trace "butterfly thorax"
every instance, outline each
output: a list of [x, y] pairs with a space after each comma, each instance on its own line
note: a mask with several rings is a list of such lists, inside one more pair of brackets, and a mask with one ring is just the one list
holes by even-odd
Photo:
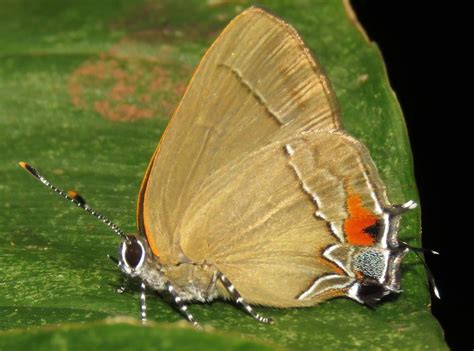
[[145, 240], [139, 237], [129, 235], [121, 244], [119, 248], [120, 261], [119, 266], [125, 274], [133, 278], [138, 278], [148, 286], [157, 291], [162, 291], [167, 289], [167, 283], [171, 282], [182, 300], [194, 300], [202, 302], [209, 301], [217, 297], [218, 293], [215, 280], [215, 270], [209, 265], [186, 262], [175, 264], [161, 264], [158, 257], [154, 256]]

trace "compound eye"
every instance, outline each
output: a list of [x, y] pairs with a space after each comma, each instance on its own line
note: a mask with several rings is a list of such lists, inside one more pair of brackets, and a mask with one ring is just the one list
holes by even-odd
[[125, 251], [124, 258], [129, 267], [134, 268], [136, 268], [140, 262], [144, 254], [142, 246], [139, 243], [135, 238], [131, 238], [130, 242], [129, 243], [125, 243]]

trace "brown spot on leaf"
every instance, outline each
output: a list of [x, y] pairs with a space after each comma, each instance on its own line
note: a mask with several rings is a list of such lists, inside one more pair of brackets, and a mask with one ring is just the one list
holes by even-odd
[[[93, 111], [108, 119], [116, 121], [128, 121], [156, 116], [163, 118], [169, 117], [183, 94], [192, 72], [192, 67], [181, 63], [182, 52], [176, 48], [184, 43], [199, 43], [206, 48], [238, 10], [237, 6], [246, 1], [211, 0], [193, 5], [191, 12], [188, 2], [167, 2], [147, 0], [134, 5], [121, 17], [115, 18], [108, 25], [111, 30], [128, 33], [116, 45], [106, 52], [99, 54], [97, 58], [86, 61], [69, 76], [69, 91], [72, 104], [78, 108], [87, 111]], [[189, 56], [183, 59], [190, 61]]]
[[369, 75], [367, 74], [362, 74], [357, 77], [357, 82], [360, 84], [364, 83], [369, 79]]
[[64, 174], [64, 170], [59, 168], [55, 168], [57, 169], [53, 169], [52, 172], [51, 170], [52, 174], [57, 175], [62, 175]]
[[187, 65], [167, 64], [148, 56], [126, 56], [127, 52], [133, 52], [134, 45], [128, 40], [121, 40], [118, 45], [108, 52], [100, 54], [98, 58], [86, 61], [69, 76], [69, 91], [72, 105], [86, 111], [93, 111], [110, 120], [117, 121], [130, 121], [158, 116], [165, 119], [170, 116], [185, 90], [185, 81], [189, 80], [191, 70]]
[[246, 0], [211, 0], [190, 4], [186, 1], [160, 1], [146, 0], [130, 8], [126, 15], [115, 19], [110, 25], [112, 29], [126, 31], [129, 38], [149, 42], [169, 43], [174, 44], [178, 42], [200, 42], [205, 41], [208, 45], [231, 19], [246, 6]]

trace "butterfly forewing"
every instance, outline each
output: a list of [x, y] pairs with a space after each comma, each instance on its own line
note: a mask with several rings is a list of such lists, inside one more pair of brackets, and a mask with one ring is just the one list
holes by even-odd
[[178, 242], [180, 234], [177, 228], [190, 201], [200, 190], [205, 179], [224, 166], [241, 158], [246, 154], [269, 144], [309, 130], [334, 130], [339, 128], [337, 109], [333, 93], [318, 63], [313, 60], [294, 29], [282, 21], [257, 8], [253, 8], [244, 12], [231, 22], [204, 56], [153, 157], [140, 191], [138, 207], [138, 225], [141, 231], [145, 231], [152, 250], [164, 262], [177, 262], [180, 252], [174, 244]]

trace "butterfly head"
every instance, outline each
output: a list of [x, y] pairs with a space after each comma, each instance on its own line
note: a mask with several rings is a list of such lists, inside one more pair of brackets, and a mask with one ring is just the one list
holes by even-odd
[[146, 260], [146, 251], [144, 243], [140, 239], [133, 235], [127, 235], [121, 242], [118, 250], [119, 254], [118, 266], [123, 272], [133, 277], [138, 276], [143, 268], [144, 264]]

